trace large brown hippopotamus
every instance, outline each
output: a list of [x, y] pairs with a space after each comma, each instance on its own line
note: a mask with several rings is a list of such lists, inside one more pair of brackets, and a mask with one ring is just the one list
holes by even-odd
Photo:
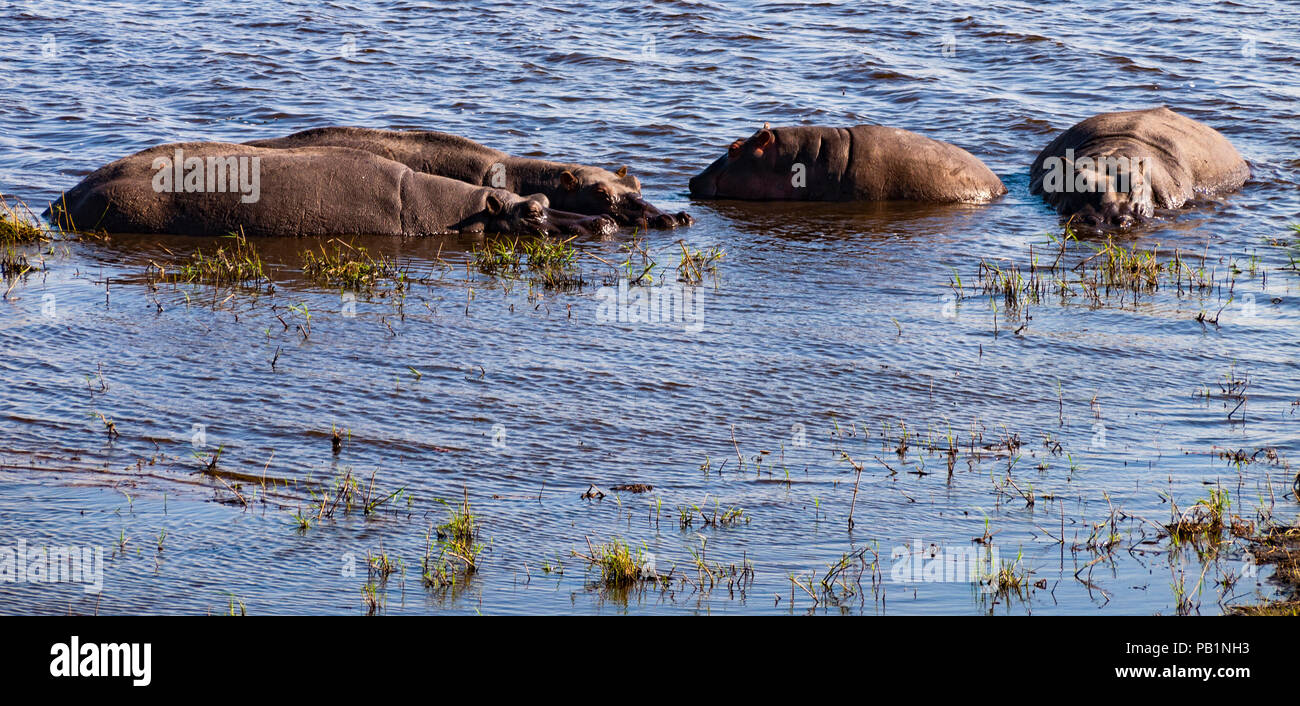
[[1229, 141], [1219, 131], [1162, 107], [1135, 111], [1104, 113], [1084, 120], [1055, 138], [1036, 158], [1030, 170], [1030, 192], [1040, 195], [1061, 214], [1093, 226], [1124, 227], [1151, 217], [1157, 209], [1177, 209], [1194, 199], [1238, 190], [1250, 175], [1249, 167]]
[[976, 157], [956, 146], [897, 128], [864, 125], [842, 128], [804, 126], [771, 128], [766, 125], [747, 140], [736, 140], [724, 155], [690, 181], [690, 191], [693, 197], [753, 200], [866, 201], [986, 202], [1007, 192], [998, 177]]
[[226, 143], [194, 142], [156, 146], [118, 160], [96, 170], [48, 207], [43, 215], [50, 222], [68, 230], [195, 235], [222, 235], [241, 229], [249, 236], [400, 235], [463, 233], [539, 234], [553, 232], [611, 233], [618, 228], [611, 217], [571, 214], [550, 209], [545, 195], [519, 196], [506, 190], [473, 185], [457, 180], [421, 173], [367, 151], [332, 147], [273, 149]]
[[667, 214], [641, 198], [641, 183], [623, 167], [618, 172], [582, 165], [516, 157], [456, 135], [432, 131], [399, 131], [351, 127], [326, 127], [306, 130], [285, 137], [252, 141], [249, 145], [270, 148], [291, 148], [309, 146], [335, 146], [366, 150], [403, 164], [419, 172], [451, 178], [472, 184], [497, 187], [522, 195], [543, 193], [557, 209], [586, 215], [610, 215], [622, 225], [665, 228], [689, 225], [694, 221], [687, 213]]

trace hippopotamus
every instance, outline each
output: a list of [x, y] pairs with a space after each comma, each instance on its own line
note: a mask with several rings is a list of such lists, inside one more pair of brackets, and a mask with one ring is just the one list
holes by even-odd
[[270, 148], [291, 148], [307, 146], [335, 146], [366, 150], [403, 164], [419, 172], [457, 179], [471, 184], [497, 187], [522, 195], [538, 193], [545, 195], [554, 208], [579, 214], [612, 216], [620, 225], [666, 228], [689, 225], [694, 221], [687, 213], [668, 214], [642, 199], [640, 181], [623, 167], [616, 172], [584, 165], [515, 157], [460, 136], [434, 131], [402, 131], [349, 127], [325, 127], [303, 131], [284, 137], [251, 141], [249, 145]]
[[1197, 197], [1208, 197], [1238, 190], [1250, 175], [1249, 167], [1226, 137], [1214, 129], [1164, 107], [1099, 114], [1077, 124], [1055, 138], [1036, 158], [1030, 169], [1030, 192], [1040, 195], [1062, 215], [1072, 217], [1087, 225], [1123, 228], [1152, 217], [1156, 209], [1178, 209]]
[[790, 200], [815, 201], [862, 201], [987, 202], [1007, 192], [998, 177], [976, 157], [957, 146], [896, 128], [866, 125], [843, 128], [806, 126], [772, 128], [766, 125], [749, 138], [734, 141], [726, 153], [689, 182], [693, 197], [767, 201]]
[[274, 149], [215, 142], [192, 142], [151, 147], [101, 167], [53, 203], [43, 214], [50, 222], [68, 230], [194, 235], [222, 235], [242, 229], [249, 236], [314, 236], [352, 234], [405, 236], [450, 233], [539, 234], [566, 231], [607, 234], [618, 228], [612, 218], [567, 213], [551, 209], [545, 195], [520, 196], [509, 191], [418, 172], [402, 164], [362, 150], [333, 147]]

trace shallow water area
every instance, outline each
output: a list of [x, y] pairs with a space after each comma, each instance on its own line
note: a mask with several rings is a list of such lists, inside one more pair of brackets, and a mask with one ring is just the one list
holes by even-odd
[[[353, 293], [313, 282], [298, 270], [311, 241], [256, 240], [271, 282], [235, 288], [168, 281], [193, 253], [228, 245], [225, 239], [143, 236], [58, 240], [26, 250], [44, 268], [5, 283], [0, 306], [0, 545], [102, 547], [103, 593], [72, 583], [0, 582], [0, 611], [11, 613], [997, 613], [1212, 613], [1278, 593], [1237, 543], [1213, 548], [1160, 536], [1171, 515], [1225, 490], [1239, 518], [1293, 520], [1300, 399], [1295, 342], [1300, 334], [1296, 115], [1300, 19], [1285, 2], [1045, 5], [1007, 1], [981, 5], [836, 2], [406, 3], [241, 3], [237, 9], [104, 1], [68, 14], [58, 2], [14, 2], [0, 11], [11, 38], [0, 50], [0, 191], [40, 209], [98, 166], [157, 143], [190, 140], [246, 141], [328, 124], [444, 130], [517, 154], [631, 169], [654, 205], [695, 216], [692, 228], [573, 240], [583, 287], [560, 290], [484, 273], [475, 263], [483, 238], [347, 239], [406, 268], [404, 284]], [[981, 261], [1027, 276], [1058, 258], [1063, 225], [1028, 189], [1028, 164], [1056, 133], [1093, 114], [1162, 104], [1221, 130], [1252, 165], [1252, 178], [1240, 192], [1115, 237], [1118, 246], [1188, 263], [1179, 280], [1136, 291], [1118, 285], [1060, 295], [1045, 274], [1044, 296], [1015, 305], [983, 287]], [[763, 124], [894, 125], [958, 144], [987, 162], [1010, 190], [991, 205], [785, 204], [690, 200], [686, 180]], [[638, 262], [654, 259], [653, 285], [692, 296], [689, 316], [600, 315], [624, 259]], [[448, 585], [425, 585], [421, 564], [439, 553], [437, 528], [466, 497], [478, 522], [478, 569]], [[618, 538], [667, 581], [610, 590], [583, 557]], [[1024, 582], [1001, 590], [926, 562], [972, 555]], [[677, 281], [680, 243], [726, 253], [696, 286]], [[317, 511], [345, 478], [379, 506]], [[1106, 237], [1082, 232], [1059, 256], [1073, 268]], [[645, 494], [611, 490], [631, 482], [654, 486]], [[385, 576], [372, 559], [401, 562]]]

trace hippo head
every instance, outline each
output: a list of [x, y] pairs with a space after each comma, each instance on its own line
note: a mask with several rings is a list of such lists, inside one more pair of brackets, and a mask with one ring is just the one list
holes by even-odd
[[[1144, 197], [1140, 193], [1130, 192], [1108, 191], [1098, 194], [1099, 198], [1081, 204], [1078, 209], [1071, 212], [1073, 218], [1084, 225], [1100, 228], [1109, 228], [1126, 229], [1151, 218], [1154, 213], [1153, 203], [1149, 195]], [[1064, 212], [1070, 212], [1068, 208]]]
[[484, 209], [471, 219], [470, 230], [491, 233], [515, 233], [544, 234], [549, 228], [548, 209], [549, 204], [545, 195], [537, 194], [522, 197], [503, 190], [493, 190], [486, 193]]
[[612, 217], [604, 215], [589, 216], [551, 209], [547, 197], [541, 193], [521, 197], [506, 191], [494, 190], [486, 195], [484, 208], [473, 220], [469, 230], [482, 232], [539, 235], [609, 235], [617, 230], [617, 224]]
[[626, 165], [613, 174], [603, 169], [584, 167], [569, 168], [561, 173], [559, 196], [556, 200], [556, 206], [575, 213], [588, 214], [603, 214], [611, 217], [620, 225], [666, 228], [690, 225], [694, 220], [686, 213], [670, 214], [662, 211], [641, 197], [641, 185], [637, 177], [628, 174]]
[[1095, 179], [1104, 185], [1091, 209], [1085, 207], [1078, 215], [1088, 222], [1098, 226], [1126, 228], [1151, 218], [1154, 214], [1154, 196], [1151, 181], [1153, 175], [1148, 171], [1151, 164], [1148, 160], [1134, 159], [1131, 167], [1096, 167]]
[[1042, 194], [1059, 212], [1083, 226], [1105, 229], [1126, 229], [1154, 216], [1156, 201], [1153, 186], [1157, 168], [1151, 160], [1120, 152], [1084, 154], [1065, 158], [1054, 156], [1043, 159], [1031, 181], [1031, 192]]
[[780, 141], [776, 131], [765, 125], [748, 139], [738, 139], [729, 146], [727, 153], [689, 181], [690, 194], [697, 198], [735, 198], [755, 200], [778, 200], [794, 198], [794, 189], [789, 177], [792, 158], [782, 155]]

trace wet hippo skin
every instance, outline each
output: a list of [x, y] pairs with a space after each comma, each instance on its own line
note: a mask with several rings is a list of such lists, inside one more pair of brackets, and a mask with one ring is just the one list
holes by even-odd
[[[44, 216], [52, 223], [69, 230], [196, 235], [221, 235], [242, 229], [249, 236], [311, 236], [349, 234], [408, 235], [476, 232], [522, 234], [569, 231], [609, 233], [617, 227], [610, 217], [569, 214], [550, 209], [544, 196], [521, 197], [510, 192], [417, 172], [404, 165], [366, 151], [332, 147], [273, 149], [223, 143], [198, 142], [156, 146], [118, 160], [93, 172], [46, 209]], [[173, 178], [171, 165], [180, 154], [183, 163]], [[187, 167], [192, 161], [199, 169], [197, 175]], [[213, 171], [212, 164], [224, 167], [225, 171]]]
[[284, 137], [251, 141], [248, 145], [272, 148], [290, 148], [308, 146], [337, 146], [365, 150], [401, 163], [419, 172], [452, 178], [472, 184], [499, 187], [520, 195], [545, 194], [555, 209], [582, 214], [611, 216], [622, 225], [664, 228], [690, 225], [694, 220], [686, 213], [668, 214], [642, 199], [640, 182], [623, 168], [616, 172], [583, 165], [515, 157], [456, 135], [432, 131], [400, 131], [350, 127], [326, 127], [307, 130]]
[[[1031, 192], [1040, 195], [1061, 214], [1089, 225], [1122, 227], [1148, 219], [1159, 209], [1176, 209], [1199, 197], [1210, 197], [1238, 190], [1250, 176], [1249, 166], [1227, 139], [1215, 129], [1162, 107], [1142, 110], [1100, 114], [1084, 120], [1055, 138], [1038, 156], [1031, 167]], [[1102, 165], [1106, 159], [1116, 166], [1107, 173]]]
[[897, 128], [863, 125], [846, 128], [816, 127], [764, 127], [747, 139], [734, 141], [726, 153], [689, 182], [693, 197], [768, 201], [789, 200], [824, 201], [865, 201], [986, 202], [1007, 192], [1003, 183], [978, 158], [956, 146]]

